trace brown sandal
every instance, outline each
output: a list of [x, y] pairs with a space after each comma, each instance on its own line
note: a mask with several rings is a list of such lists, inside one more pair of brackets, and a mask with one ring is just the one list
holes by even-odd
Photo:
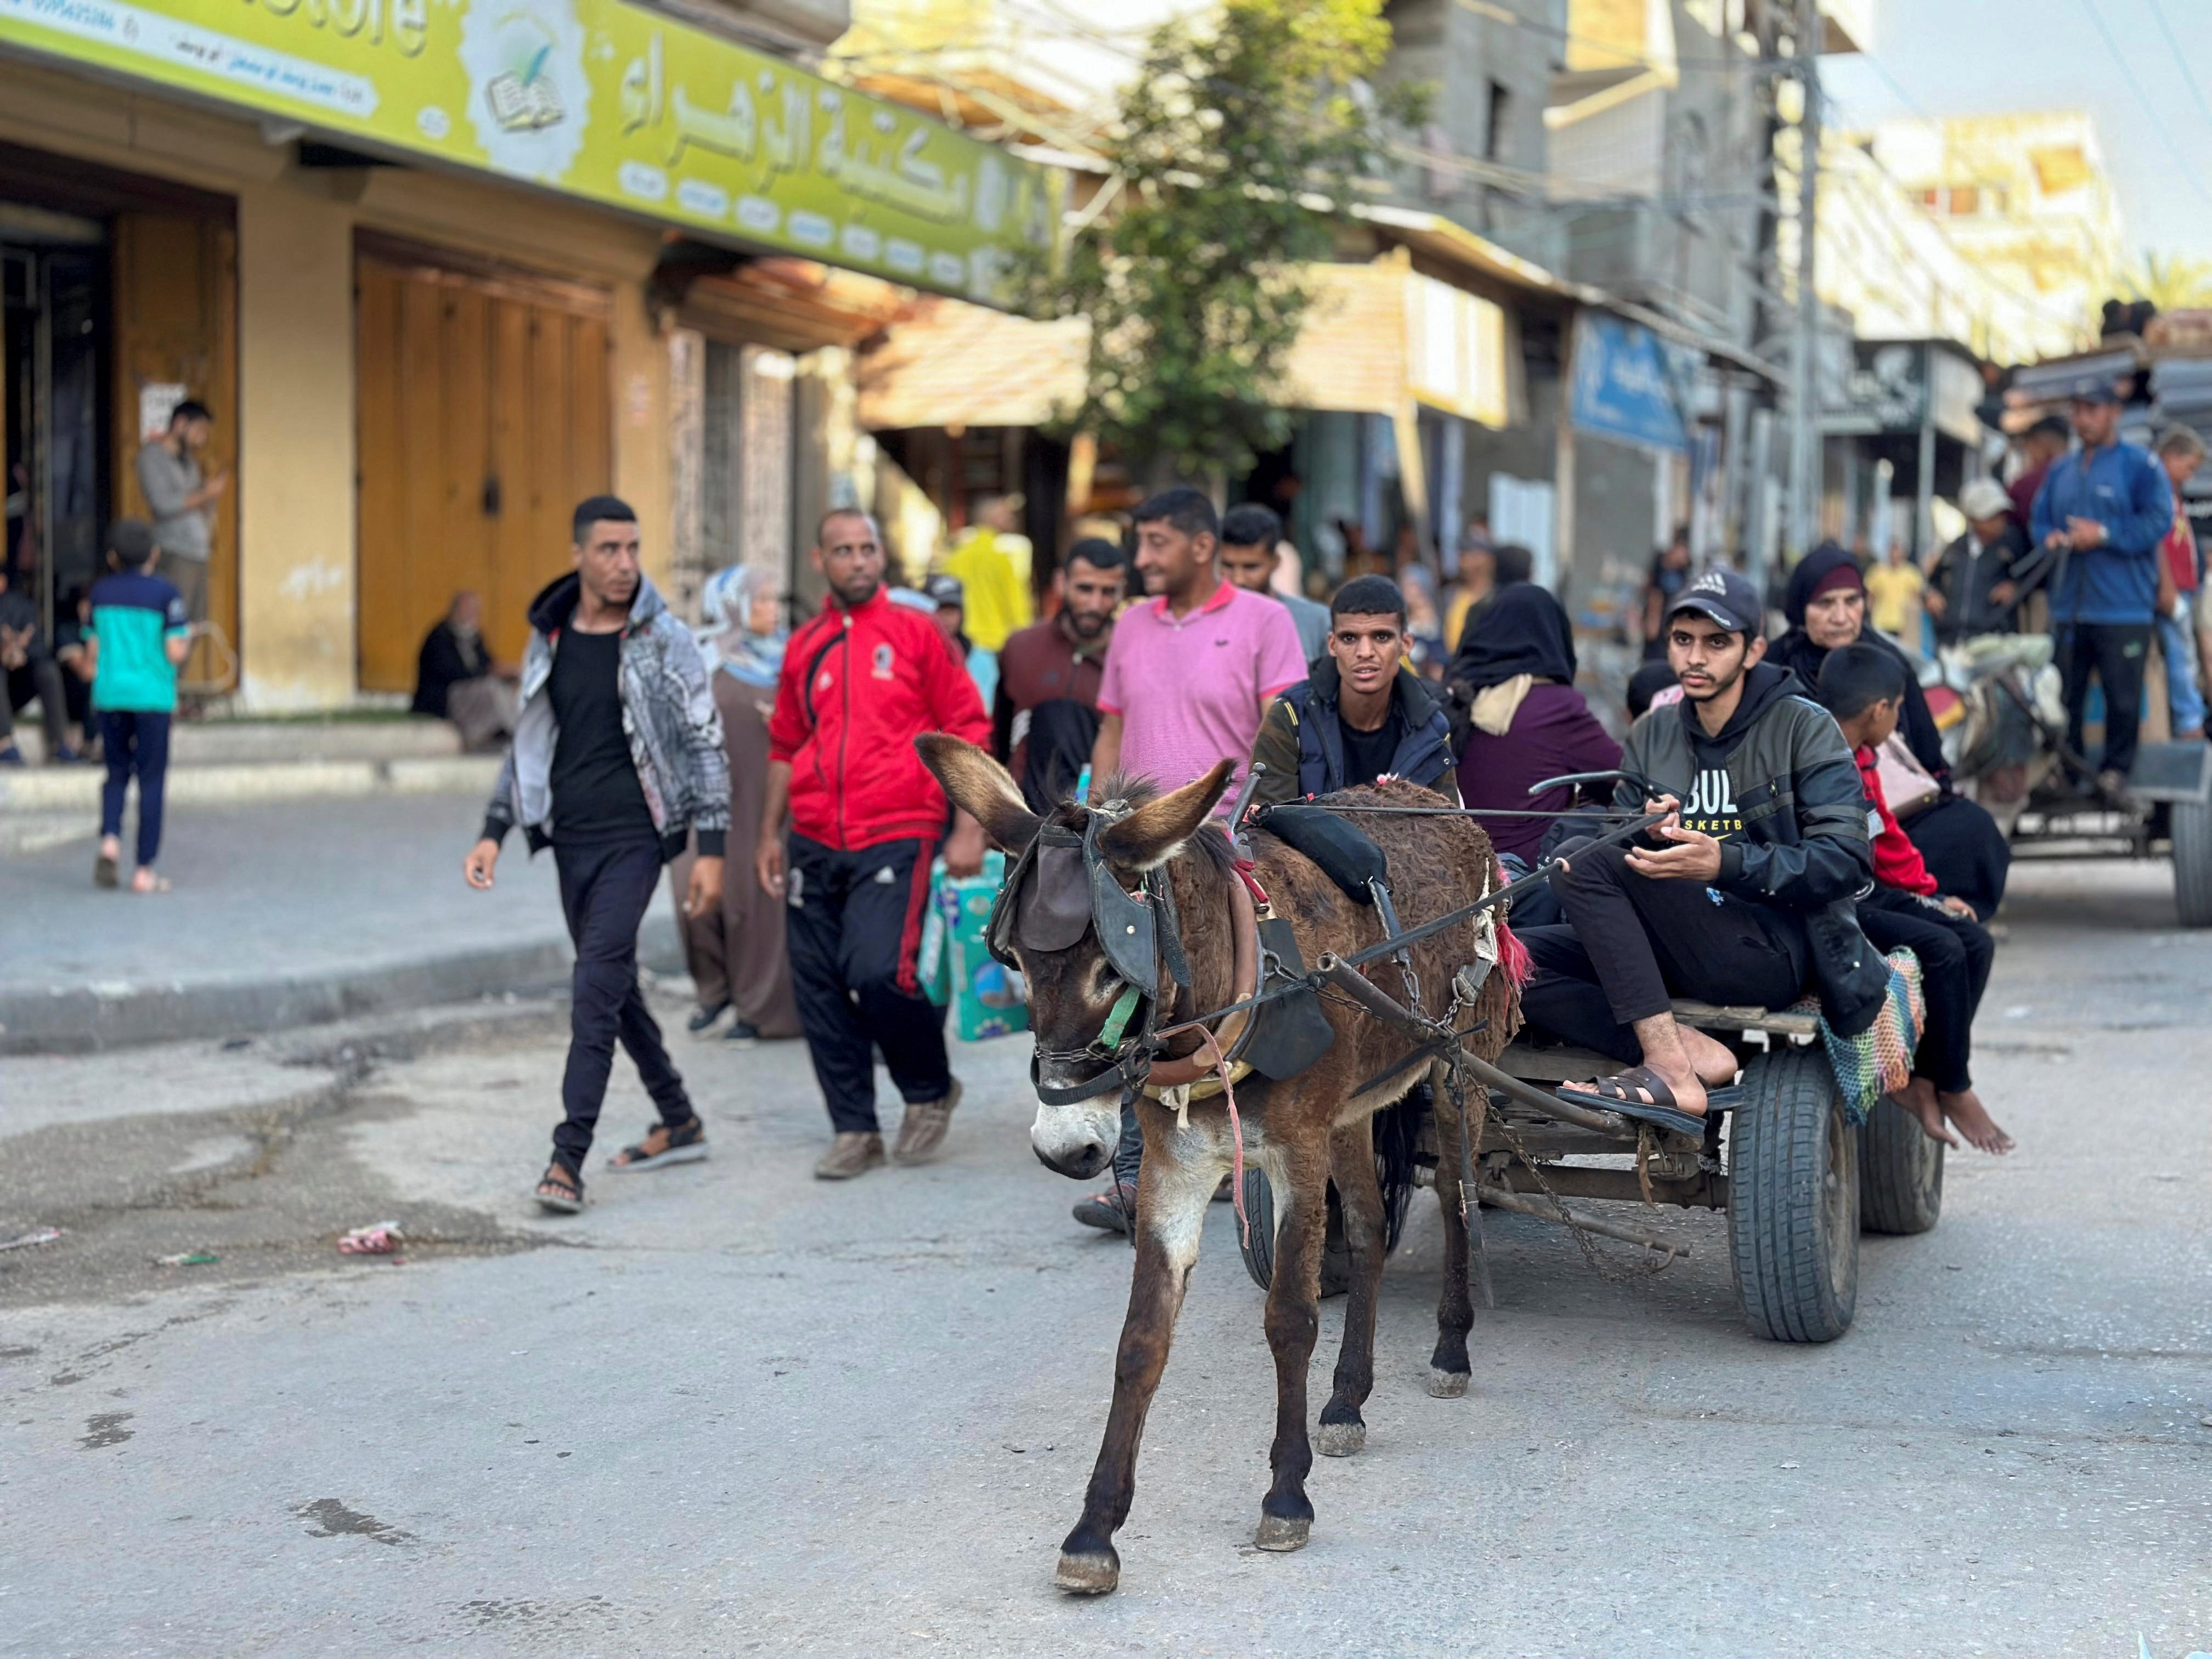
[[541, 1207], [550, 1212], [568, 1214], [580, 1213], [586, 1206], [581, 1177], [556, 1158], [549, 1163], [533, 1194]]

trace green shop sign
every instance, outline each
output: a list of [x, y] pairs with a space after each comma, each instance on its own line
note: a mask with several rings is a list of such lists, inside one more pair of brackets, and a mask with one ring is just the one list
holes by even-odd
[[0, 45], [98, 67], [382, 148], [477, 168], [659, 219], [976, 300], [995, 299], [1006, 258], [1018, 248], [1048, 245], [1059, 213], [1058, 176], [904, 109], [860, 94], [695, 27], [612, 0], [0, 0]]

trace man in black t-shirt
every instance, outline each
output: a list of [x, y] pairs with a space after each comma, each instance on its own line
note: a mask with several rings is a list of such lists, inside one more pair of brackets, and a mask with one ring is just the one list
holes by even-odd
[[617, 1041], [630, 1056], [662, 1118], [641, 1143], [624, 1149], [608, 1167], [635, 1171], [705, 1157], [704, 1133], [641, 992], [635, 957], [638, 930], [665, 864], [695, 828], [698, 843], [684, 912], [694, 916], [719, 908], [730, 786], [708, 666], [690, 632], [672, 617], [639, 568], [639, 530], [632, 510], [605, 495], [584, 501], [574, 514], [575, 573], [549, 586], [531, 606], [532, 633], [522, 675], [523, 710], [478, 842], [464, 865], [471, 886], [489, 889], [504, 835], [520, 822], [533, 850], [552, 845], [568, 927], [575, 946], [571, 1040], [552, 1158], [534, 1194], [545, 1209], [574, 1213], [583, 1206], [582, 1167], [600, 1111]]

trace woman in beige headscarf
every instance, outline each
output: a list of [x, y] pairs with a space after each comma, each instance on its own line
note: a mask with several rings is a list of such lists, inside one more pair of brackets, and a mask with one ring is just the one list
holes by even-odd
[[[768, 720], [772, 714], [787, 634], [781, 624], [778, 585], [768, 572], [733, 566], [710, 577], [702, 592], [702, 645], [714, 665], [714, 684], [731, 778], [732, 810], [725, 868], [750, 874], [769, 762]], [[699, 1003], [686, 1026], [694, 1036], [709, 1037], [730, 1018], [723, 1040], [744, 1047], [762, 1038], [794, 1038], [800, 1034], [786, 950], [784, 907], [750, 878], [726, 880], [720, 909], [688, 920], [682, 915], [691, 856], [688, 852], [672, 865], [671, 876], [680, 932]]]

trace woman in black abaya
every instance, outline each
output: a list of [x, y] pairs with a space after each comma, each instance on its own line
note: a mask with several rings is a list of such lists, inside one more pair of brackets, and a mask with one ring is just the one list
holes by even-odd
[[1901, 824], [1944, 893], [1965, 900], [1984, 922], [1993, 915], [2002, 897], [2009, 867], [2009, 848], [2004, 835], [1984, 808], [1953, 791], [1938, 731], [1914, 667], [1900, 649], [1867, 625], [1866, 594], [1861, 574], [1848, 552], [1831, 541], [1809, 552], [1792, 573], [1784, 606], [1790, 629], [1769, 652], [1767, 658], [1793, 670], [1809, 690], [1817, 686], [1820, 669], [1830, 650], [1863, 638], [1892, 651], [1905, 666], [1906, 695], [1898, 732], [1921, 767], [1942, 787], [1940, 794]]

